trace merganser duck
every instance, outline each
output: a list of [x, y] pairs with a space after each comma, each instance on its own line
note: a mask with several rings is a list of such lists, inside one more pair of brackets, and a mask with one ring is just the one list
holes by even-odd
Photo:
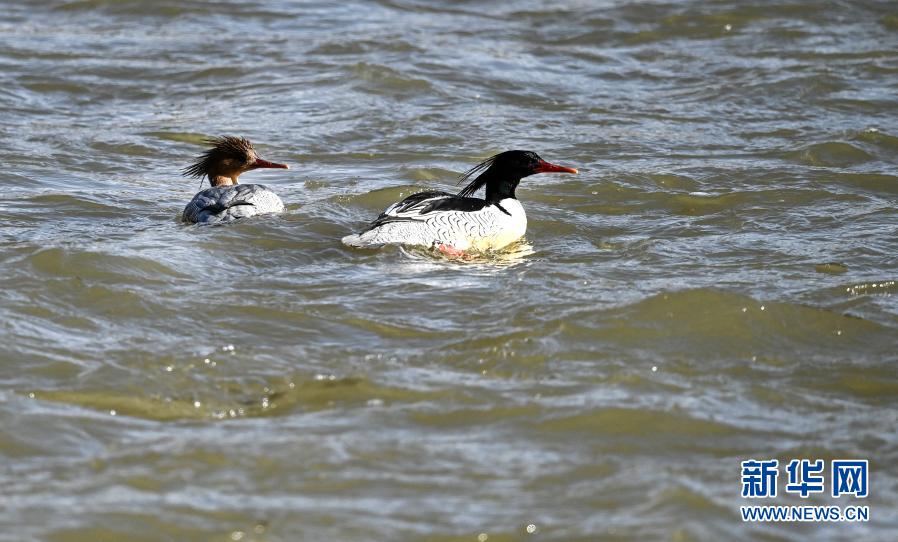
[[250, 184], [238, 184], [238, 177], [243, 173], [251, 170], [263, 168], [275, 168], [290, 169], [287, 165], [266, 161], [257, 155], [250, 141], [242, 137], [225, 136], [205, 140], [212, 147], [201, 155], [194, 164], [181, 170], [186, 177], [200, 178], [207, 177], [212, 187], [198, 192], [184, 210], [183, 220], [190, 223], [220, 223], [261, 214], [282, 212], [285, 208], [282, 200], [270, 189], [264, 185]]
[[[414, 194], [390, 206], [362, 232], [344, 237], [341, 242], [351, 247], [369, 247], [387, 244], [417, 245], [437, 249], [449, 255], [464, 255], [464, 251], [471, 249], [481, 251], [501, 249], [522, 237], [525, 233], [527, 224], [526, 215], [522, 206], [515, 196], [515, 190], [522, 178], [533, 174], [556, 172], [577, 174], [576, 169], [548, 163], [532, 151], [512, 150], [494, 155], [464, 173], [458, 182], [465, 182], [475, 175], [480, 174], [456, 195], [440, 191], [427, 191]], [[472, 197], [481, 187], [485, 187], [485, 200]]]

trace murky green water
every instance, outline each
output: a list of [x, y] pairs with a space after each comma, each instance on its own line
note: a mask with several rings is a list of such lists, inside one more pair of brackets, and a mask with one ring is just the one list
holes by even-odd
[[[0, 540], [26, 541], [558, 540], [896, 540], [898, 516], [898, 11], [893, 2], [534, 2], [266, 2], [46, 0], [0, 3], [0, 455]], [[580, 168], [580, 176], [541, 175], [525, 179], [518, 193], [530, 216], [526, 242], [493, 259], [459, 262], [405, 250], [356, 251], [338, 242], [391, 202], [423, 188], [451, 189], [458, 174], [481, 158], [509, 147], [535, 150], [548, 160]], [[744, 524], [740, 518], [740, 461], [749, 458], [865, 458], [871, 461], [870, 521], [865, 524]], [[175, 218], [199, 186], [178, 176], [206, 136], [226, 133], [249, 136], [265, 158], [291, 164], [291, 171], [249, 173], [241, 180], [268, 184], [286, 200], [286, 214], [220, 227], [189, 227]], [[780, 496], [769, 504], [802, 504], [797, 497]], [[817, 495], [806, 503], [834, 504]]]

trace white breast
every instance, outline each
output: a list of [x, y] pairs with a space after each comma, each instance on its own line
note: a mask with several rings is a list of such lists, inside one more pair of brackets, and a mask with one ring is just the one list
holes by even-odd
[[[498, 205], [489, 205], [481, 210], [471, 214], [475, 215], [483, 213], [481, 217], [477, 217], [477, 221], [483, 223], [488, 226], [468, 237], [471, 247], [480, 250], [494, 250], [502, 248], [521, 238], [526, 233], [527, 223], [526, 214], [520, 202], [513, 198], [507, 198], [500, 201]], [[508, 213], [504, 213], [499, 206]]]

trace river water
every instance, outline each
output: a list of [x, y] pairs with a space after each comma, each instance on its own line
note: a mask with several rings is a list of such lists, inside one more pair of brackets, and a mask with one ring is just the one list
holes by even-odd
[[[0, 540], [24, 541], [558, 540], [896, 540], [898, 525], [898, 10], [893, 2], [707, 2], [515, 1], [499, 3], [408, 1], [326, 3], [228, 0], [32, 0], [0, 3], [0, 482]], [[525, 241], [502, 253], [465, 262], [403, 249], [353, 250], [338, 242], [390, 203], [421, 189], [454, 190], [458, 174], [488, 155], [511, 148], [534, 150], [548, 161], [579, 168], [581, 174], [526, 177], [517, 192], [530, 217]], [[177, 215], [199, 186], [178, 174], [202, 149], [202, 138], [223, 133], [249, 137], [262, 156], [292, 169], [252, 171], [240, 179], [272, 186], [288, 204], [286, 213], [213, 228], [182, 225]], [[748, 458], [869, 459], [869, 498], [785, 495], [782, 470], [778, 497], [751, 503], [740, 497], [740, 462]], [[738, 513], [744, 504], [868, 504], [870, 521], [852, 524], [749, 524]]]

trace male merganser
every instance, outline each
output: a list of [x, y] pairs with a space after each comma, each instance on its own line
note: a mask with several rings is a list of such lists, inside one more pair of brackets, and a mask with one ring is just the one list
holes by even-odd
[[[532, 151], [511, 150], [494, 155], [464, 173], [459, 182], [466, 181], [475, 175], [480, 174], [456, 195], [440, 191], [428, 191], [417, 193], [389, 207], [361, 233], [347, 236], [342, 239], [344, 244], [355, 247], [368, 247], [389, 244], [421, 245], [434, 248], [451, 255], [462, 255], [468, 248], [480, 251], [500, 249], [521, 238], [526, 231], [527, 221], [523, 207], [515, 196], [515, 190], [522, 178], [537, 173], [563, 172], [577, 174], [577, 169], [547, 163]], [[481, 187], [485, 187], [485, 200], [472, 197]]]
[[287, 165], [267, 161], [259, 158], [249, 140], [241, 137], [225, 136], [205, 140], [212, 147], [200, 156], [194, 164], [183, 169], [183, 174], [188, 177], [199, 178], [208, 177], [212, 187], [198, 192], [184, 210], [183, 215], [184, 221], [192, 223], [218, 223], [268, 213], [278, 213], [284, 210], [284, 203], [274, 192], [264, 185], [250, 184], [237, 185], [239, 175], [250, 170], [262, 168], [275, 168], [290, 169]]

